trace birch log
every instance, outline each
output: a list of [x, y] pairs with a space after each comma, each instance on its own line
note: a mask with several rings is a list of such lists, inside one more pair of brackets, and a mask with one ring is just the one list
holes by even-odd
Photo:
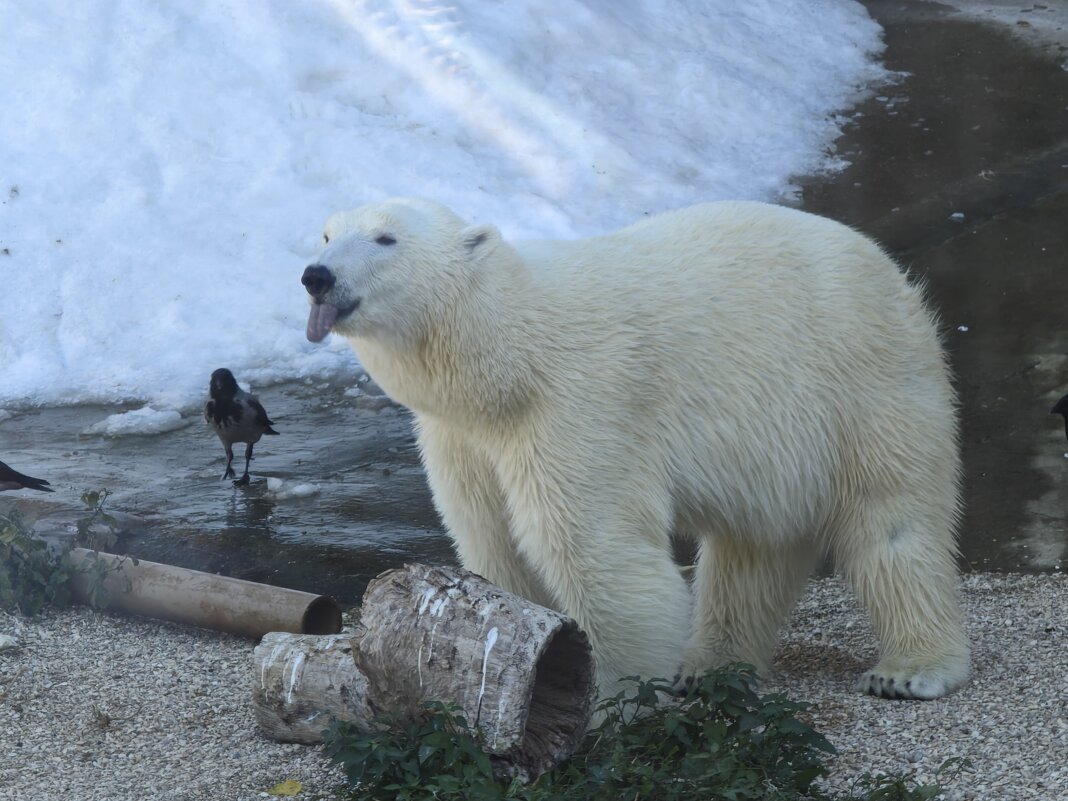
[[[592, 714], [595, 687], [592, 654], [586, 636], [571, 619], [512, 594], [465, 570], [408, 565], [379, 575], [367, 588], [361, 609], [361, 623], [351, 638], [352, 658], [347, 666], [335, 658], [328, 669], [316, 641], [327, 639], [304, 635], [288, 640], [267, 639], [255, 650], [256, 714], [266, 732], [277, 739], [311, 742], [302, 721], [321, 711], [370, 730], [382, 716], [402, 722], [422, 715], [425, 702], [440, 701], [457, 705], [468, 722], [481, 731], [487, 752], [502, 772], [529, 781], [570, 756], [581, 741]], [[329, 684], [346, 690], [345, 703], [328, 709]]]
[[319, 743], [332, 718], [370, 723], [375, 717], [375, 711], [368, 706], [367, 681], [353, 661], [353, 641], [351, 635], [340, 634], [323, 636], [273, 632], [266, 635], [254, 651], [254, 658], [258, 668], [254, 689], [254, 710], [259, 724], [264, 733], [276, 740], [309, 744]]

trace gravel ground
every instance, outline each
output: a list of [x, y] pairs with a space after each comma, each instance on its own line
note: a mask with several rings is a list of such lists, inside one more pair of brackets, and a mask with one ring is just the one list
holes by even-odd
[[812, 703], [811, 720], [839, 750], [832, 764], [831, 784], [844, 789], [862, 772], [913, 773], [918, 781], [931, 782], [945, 759], [963, 756], [971, 761], [972, 769], [947, 786], [946, 798], [955, 801], [1068, 801], [1068, 575], [969, 574], [962, 579], [962, 595], [967, 629], [972, 641], [973, 675], [968, 685], [946, 698], [930, 701], [886, 701], [852, 693], [853, 681], [876, 660], [875, 635], [843, 581], [831, 578], [815, 582], [802, 600], [783, 639], [773, 672], [763, 689], [787, 692], [792, 698]]
[[[0, 634], [15, 635], [18, 646], [0, 650], [0, 798], [24, 801], [114, 801], [160, 799], [239, 801], [262, 798], [278, 783], [292, 779], [304, 785], [300, 799], [330, 799], [343, 777], [314, 747], [273, 743], [258, 733], [250, 703], [252, 641], [193, 628], [72, 608], [26, 620], [0, 615]], [[932, 780], [941, 762], [954, 755], [970, 758], [973, 768], [950, 785], [947, 799], [1064, 801], [1068, 794], [1068, 576], [966, 575], [962, 587], [976, 670], [970, 684], [949, 698], [930, 702], [883, 701], [855, 694], [852, 682], [875, 658], [874, 635], [842, 582], [834, 578], [814, 582], [789, 626], [766, 690], [780, 690], [815, 704], [808, 714], [840, 751], [832, 763], [831, 784], [844, 788], [863, 771], [913, 773], [919, 781]]]
[[27, 801], [153, 801], [164, 798], [185, 801], [239, 801], [268, 797], [269, 789], [286, 780], [296, 780], [305, 787], [300, 799], [326, 799], [343, 778], [314, 747], [276, 743], [259, 734], [251, 706], [253, 640], [169, 623], [98, 613], [81, 606], [28, 619], [0, 618], [0, 631], [15, 632], [20, 644], [16, 650], [0, 651], [0, 798]]

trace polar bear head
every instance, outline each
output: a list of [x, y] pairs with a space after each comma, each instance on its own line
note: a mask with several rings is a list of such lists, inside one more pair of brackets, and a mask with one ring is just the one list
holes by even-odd
[[416, 198], [399, 198], [365, 205], [350, 211], [336, 213], [327, 220], [323, 234], [324, 248], [314, 263], [305, 269], [302, 280], [312, 302], [306, 334], [310, 341], [320, 342], [331, 330], [350, 337], [390, 339], [420, 337], [458, 294], [463, 292], [478, 272], [478, 267], [500, 244], [499, 230], [489, 225], [467, 226], [454, 212], [439, 204]]

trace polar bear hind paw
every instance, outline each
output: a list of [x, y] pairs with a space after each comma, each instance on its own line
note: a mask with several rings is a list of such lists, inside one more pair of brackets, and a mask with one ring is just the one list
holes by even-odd
[[955, 665], [948, 667], [930, 667], [917, 670], [904, 668], [889, 669], [879, 665], [867, 672], [860, 678], [857, 687], [861, 692], [889, 699], [929, 700], [941, 697], [951, 692], [963, 684], [967, 677], [967, 660], [961, 665]]

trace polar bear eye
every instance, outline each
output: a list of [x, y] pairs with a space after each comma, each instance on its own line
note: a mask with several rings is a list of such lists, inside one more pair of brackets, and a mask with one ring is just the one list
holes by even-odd
[[387, 234], [379, 235], [375, 240], [377, 244], [385, 246], [393, 245], [397, 242], [395, 238]]
[[330, 240], [328, 235], [324, 233], [322, 239], [323, 237], [323, 242], [324, 244], [328, 244]]

